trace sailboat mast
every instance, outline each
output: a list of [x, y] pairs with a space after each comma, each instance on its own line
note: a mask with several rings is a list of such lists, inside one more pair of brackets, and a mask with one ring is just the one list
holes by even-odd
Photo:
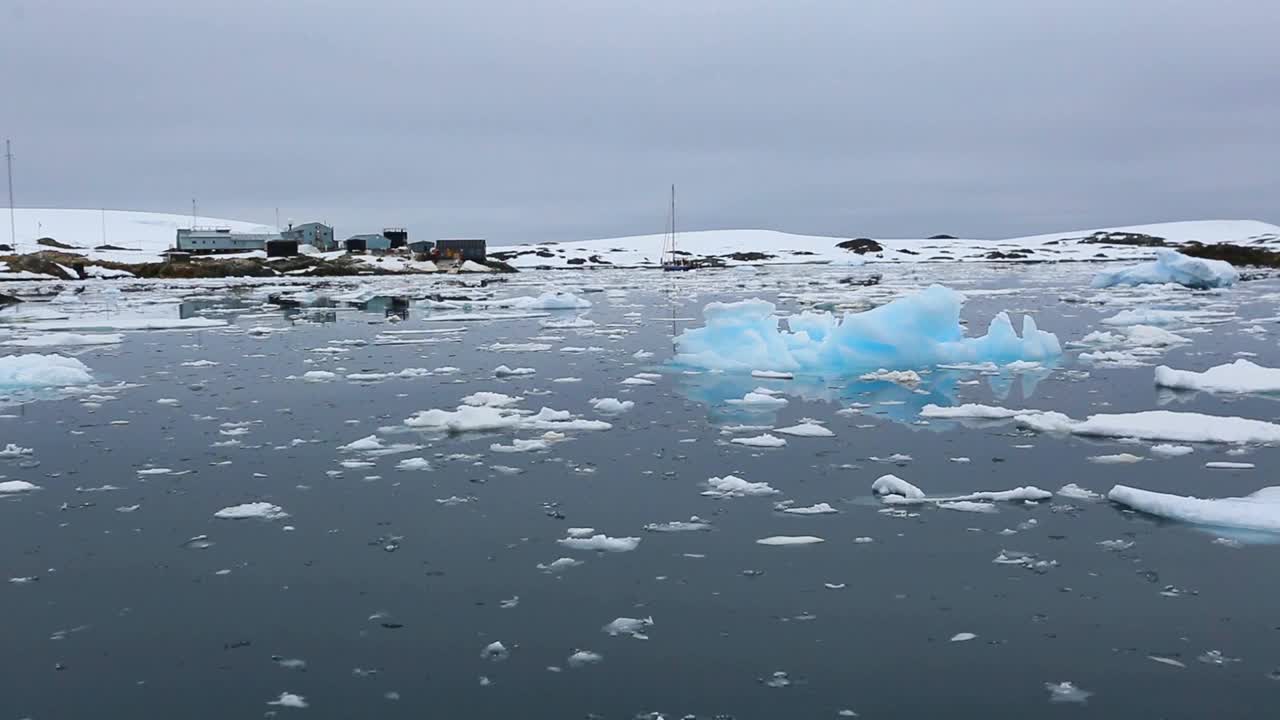
[[676, 207], [675, 200], [676, 194], [675, 185], [672, 183], [671, 190], [671, 203], [670, 210], [671, 226], [670, 230], [671, 234], [671, 247], [673, 255], [676, 249]]

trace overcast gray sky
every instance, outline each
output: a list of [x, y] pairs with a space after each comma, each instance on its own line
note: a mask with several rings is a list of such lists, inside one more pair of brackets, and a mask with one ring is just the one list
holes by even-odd
[[0, 134], [15, 140], [17, 205], [188, 211], [194, 194], [204, 215], [271, 222], [275, 216], [331, 221], [340, 236], [403, 223], [418, 237], [477, 236], [504, 243], [661, 232], [669, 182], [679, 184], [682, 224], [687, 229], [754, 227], [839, 236], [1006, 235], [1171, 219], [1232, 218], [1280, 221], [1280, 8], [1276, 0], [604, 0], [338, 1], [0, 0]]

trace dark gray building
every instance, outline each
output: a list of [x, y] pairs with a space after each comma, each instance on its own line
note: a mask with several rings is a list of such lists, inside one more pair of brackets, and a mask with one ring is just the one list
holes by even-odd
[[441, 259], [456, 259], [478, 261], [484, 261], [487, 255], [485, 239], [443, 239], [436, 242], [436, 248]]

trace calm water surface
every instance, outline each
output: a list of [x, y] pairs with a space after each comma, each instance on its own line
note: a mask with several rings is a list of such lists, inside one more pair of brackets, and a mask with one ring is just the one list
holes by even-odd
[[[432, 324], [425, 301], [321, 302], [328, 307], [264, 310], [257, 293], [210, 293], [163, 312], [229, 319], [228, 330], [130, 333], [123, 344], [78, 352], [100, 382], [137, 387], [9, 404], [0, 441], [34, 449], [29, 457], [2, 460], [7, 479], [30, 480], [42, 489], [0, 500], [3, 577], [36, 579], [1, 584], [0, 718], [437, 718], [628, 718], [637, 717], [834, 718], [846, 710], [865, 718], [1270, 718], [1280, 683], [1268, 676], [1280, 666], [1279, 545], [1214, 543], [1215, 534], [1137, 516], [1104, 502], [1056, 499], [983, 514], [932, 509], [888, 514], [870, 494], [871, 482], [890, 471], [936, 494], [1074, 483], [1103, 494], [1115, 483], [1200, 496], [1242, 495], [1274, 483], [1276, 449], [1252, 449], [1243, 458], [1206, 445], [1189, 456], [1112, 465], [1090, 463], [1089, 456], [1128, 452], [1147, 457], [1147, 444], [1057, 438], [1019, 431], [1012, 424], [921, 423], [922, 405], [972, 402], [1063, 411], [1072, 416], [1160, 407], [1277, 420], [1280, 404], [1268, 398], [1162, 397], [1151, 385], [1151, 367], [1100, 369], [1066, 356], [1057, 368], [1018, 375], [934, 371], [919, 388], [835, 378], [772, 381], [670, 369], [672, 332], [696, 325], [704, 303], [759, 295], [791, 311], [813, 302], [858, 303], [934, 279], [973, 293], [963, 316], [978, 329], [999, 309], [1034, 313], [1041, 327], [1074, 341], [1143, 295], [1117, 293], [1128, 304], [1092, 305], [1087, 269], [890, 269], [882, 286], [864, 290], [835, 282], [853, 272], [811, 268], [662, 277], [654, 273], [528, 274], [490, 288], [500, 296], [537, 294], [544, 284], [589, 285], [591, 329], [543, 329], [540, 318]], [[426, 434], [404, 426], [404, 418], [484, 390], [524, 396], [523, 408], [552, 407], [599, 420], [588, 400], [611, 396], [636, 402], [608, 431], [578, 431], [544, 452], [498, 453], [489, 446], [538, 433]], [[1154, 361], [1199, 370], [1248, 351], [1260, 365], [1280, 365], [1273, 318], [1258, 333], [1240, 320], [1191, 328], [1193, 341]], [[835, 439], [791, 438], [785, 449], [761, 450], [729, 444], [728, 425], [792, 425], [806, 417], [826, 423]], [[1273, 317], [1280, 281], [1258, 281], [1222, 295], [1180, 298], [1194, 308], [1226, 308], [1242, 319]], [[643, 539], [634, 552], [584, 553], [556, 544], [570, 526]], [[707, 478], [731, 473], [778, 488], [777, 497], [702, 497]], [[777, 413], [735, 414], [723, 401], [759, 386], [784, 392], [791, 402]], [[282, 506], [287, 519], [216, 520], [219, 508], [259, 500]], [[372, 458], [337, 447], [370, 434], [421, 448]], [[444, 366], [458, 373], [354, 383], [344, 375]], [[464, 327], [419, 345], [377, 345], [380, 333]], [[711, 532], [654, 533], [643, 526], [698, 515], [712, 524]], [[646, 640], [601, 631], [615, 617], [651, 618]], [[782, 500], [833, 504], [838, 514], [797, 517], [773, 509]], [[1052, 702], [1044, 684], [1063, 680], [1091, 692], [1086, 703]], [[1005, 549], [1057, 563], [1035, 570], [991, 562]], [[823, 544], [769, 548], [754, 541], [772, 535], [815, 535]], [[546, 342], [551, 350], [499, 352], [483, 348], [493, 343]], [[1210, 459], [1256, 462], [1252, 471], [1206, 471]], [[500, 364], [537, 369], [534, 375], [498, 380], [491, 371]], [[405, 295], [475, 293], [434, 281]], [[286, 691], [305, 697], [306, 709], [268, 705]], [[567, 659], [579, 649], [600, 654], [601, 661], [573, 667]], [[650, 387], [618, 384], [644, 371], [662, 375]], [[554, 573], [537, 568], [563, 556], [583, 563]], [[291, 380], [312, 369], [337, 373], [331, 382]], [[395, 469], [408, 456], [428, 459], [427, 472]], [[481, 657], [494, 640], [510, 651], [505, 661]], [[1097, 545], [1109, 539], [1134, 542], [1121, 552]], [[1197, 660], [1215, 649], [1228, 661]]]

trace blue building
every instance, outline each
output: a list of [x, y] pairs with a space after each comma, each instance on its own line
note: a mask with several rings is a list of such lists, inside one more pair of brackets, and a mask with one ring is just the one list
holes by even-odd
[[295, 226], [291, 224], [288, 229], [281, 232], [283, 239], [297, 241], [299, 245], [311, 245], [322, 251], [330, 251], [339, 249], [335, 240], [334, 229], [322, 223], [310, 222]]

